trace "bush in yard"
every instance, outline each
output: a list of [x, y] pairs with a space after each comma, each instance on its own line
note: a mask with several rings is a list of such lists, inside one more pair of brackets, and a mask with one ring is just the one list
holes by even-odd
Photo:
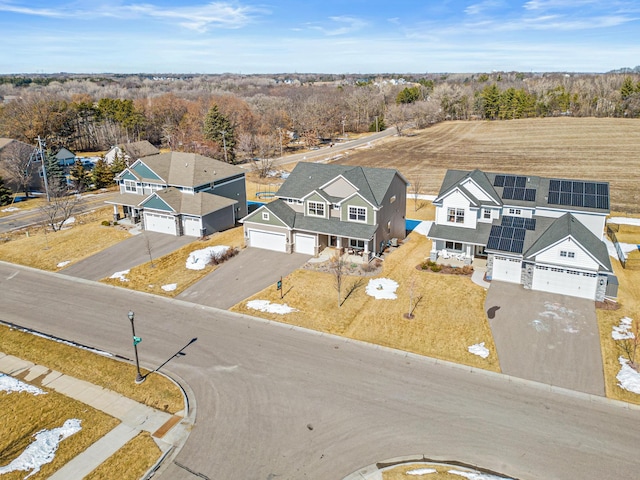
[[432, 272], [436, 272], [436, 273], [441, 271], [442, 270], [442, 266], [437, 264], [432, 264], [434, 265], [430, 265], [429, 267]]
[[104, 219], [101, 223], [102, 226], [109, 226], [112, 224], [109, 221], [105, 220]]
[[238, 248], [230, 248], [225, 251], [225, 252], [220, 254], [220, 255], [213, 256], [210, 261], [211, 266], [212, 265], [218, 265], [235, 256], [239, 253], [239, 252]]

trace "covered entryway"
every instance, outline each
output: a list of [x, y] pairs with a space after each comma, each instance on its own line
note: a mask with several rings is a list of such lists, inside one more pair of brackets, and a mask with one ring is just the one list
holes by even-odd
[[286, 234], [282, 233], [264, 231], [260, 230], [248, 229], [249, 247], [261, 248], [286, 253]]
[[199, 237], [201, 233], [201, 222], [200, 218], [196, 217], [189, 217], [185, 216], [183, 219], [183, 234], [189, 236]]
[[175, 217], [172, 215], [166, 215], [144, 211], [144, 220], [145, 230], [168, 234], [177, 235]]
[[492, 270], [492, 280], [496, 280], [513, 283], [521, 283], [521, 268], [522, 262], [518, 259], [513, 259], [508, 257], [494, 256]]
[[597, 275], [594, 273], [584, 272], [568, 269], [537, 265], [534, 270], [532, 285], [532, 289], [541, 291], [567, 295], [594, 300], [595, 298], [597, 286]]
[[294, 235], [294, 249], [296, 253], [299, 253], [311, 255], [315, 255], [316, 237], [312, 235], [301, 234], [296, 232]]

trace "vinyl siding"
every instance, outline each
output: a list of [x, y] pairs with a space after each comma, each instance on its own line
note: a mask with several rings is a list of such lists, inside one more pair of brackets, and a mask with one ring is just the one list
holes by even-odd
[[[584, 269], [594, 271], [598, 269], [599, 264], [589, 256], [583, 248], [576, 242], [567, 238], [567, 239], [539, 254], [535, 256], [536, 263], [541, 263], [555, 265], [561, 265], [568, 268]], [[561, 257], [560, 251], [575, 252], [575, 258]]]

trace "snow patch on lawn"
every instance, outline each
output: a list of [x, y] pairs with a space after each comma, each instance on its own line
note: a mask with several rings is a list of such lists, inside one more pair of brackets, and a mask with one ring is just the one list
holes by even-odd
[[620, 320], [620, 324], [616, 326], [613, 326], [612, 333], [612, 338], [615, 340], [619, 340], [634, 339], [635, 337], [634, 333], [631, 331], [632, 325], [632, 319], [628, 317], [624, 317]]
[[177, 286], [176, 282], [172, 284], [169, 284], [161, 286], [162, 290], [167, 292], [176, 290]]
[[505, 480], [505, 477], [497, 476], [484, 473], [474, 472], [466, 472], [454, 470], [449, 470], [448, 473], [455, 475], [464, 477], [470, 480]]
[[377, 299], [397, 299], [396, 291], [398, 287], [398, 283], [390, 279], [384, 278], [378, 278], [376, 279], [371, 279], [368, 284], [365, 290], [367, 294], [376, 298]]
[[127, 282], [130, 280], [125, 277], [130, 273], [129, 269], [126, 270], [113, 273], [110, 278], [114, 279], [118, 279], [123, 282]]
[[481, 343], [473, 345], [468, 347], [468, 351], [473, 354], [477, 355], [483, 358], [487, 358], [488, 357], [490, 352], [489, 351], [485, 346], [485, 342], [481, 342]]
[[253, 300], [248, 302], [246, 307], [268, 313], [283, 314], [291, 313], [297, 311], [295, 308], [290, 307], [286, 304], [278, 304], [272, 303], [267, 300]]
[[71, 262], [69, 261], [64, 261], [57, 264], [58, 269], [59, 268], [61, 268], [69, 264]]
[[421, 469], [410, 470], [405, 473], [408, 475], [424, 475], [428, 474], [437, 473], [437, 470], [430, 468], [419, 468]]
[[16, 207], [9, 207], [1, 210], [3, 212], [10, 212], [17, 211], [20, 209]]
[[63, 222], [63, 225], [69, 225], [75, 223], [76, 221], [75, 217], [71, 216]]
[[622, 224], [640, 226], [640, 218], [615, 217], [612, 217], [607, 220], [607, 223], [616, 224]]
[[620, 356], [618, 360], [621, 366], [621, 369], [615, 378], [619, 381], [618, 386], [626, 390], [636, 394], [640, 394], [640, 373], [631, 367], [628, 360]]
[[6, 466], [0, 467], [0, 475], [15, 471], [32, 471], [25, 477], [25, 479], [39, 472], [42, 466], [51, 462], [54, 458], [60, 442], [70, 436], [81, 430], [81, 421], [78, 419], [69, 419], [60, 427], [49, 430], [41, 430], [34, 435], [35, 441], [28, 446], [19, 456]]
[[422, 235], [427, 236], [428, 233], [433, 223], [433, 221], [423, 221], [417, 225], [414, 229], [413, 231]]
[[[613, 257], [618, 259], [617, 251], [615, 246], [611, 240], [605, 237], [604, 242], [607, 247], [608, 252], [609, 256]], [[623, 243], [619, 243], [621, 249], [625, 255], [625, 256], [629, 253], [638, 249], [638, 245], [634, 244]]]
[[213, 246], [191, 252], [188, 257], [186, 263], [186, 268], [193, 270], [201, 270], [205, 268], [213, 258], [218, 257], [226, 252], [231, 247], [225, 246]]
[[0, 374], [0, 391], [9, 393], [16, 392], [26, 392], [35, 395], [42, 395], [47, 393], [39, 388], [21, 381], [13, 377], [4, 374]]

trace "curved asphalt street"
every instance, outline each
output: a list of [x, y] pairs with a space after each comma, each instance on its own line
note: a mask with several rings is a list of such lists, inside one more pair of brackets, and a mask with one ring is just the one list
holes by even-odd
[[139, 346], [141, 361], [147, 368], [159, 365], [195, 336], [199, 339], [186, 349], [186, 356], [174, 359], [164, 368], [190, 386], [197, 409], [195, 426], [182, 450], [164, 469], [159, 478], [175, 480], [222, 479], [340, 479], [364, 466], [396, 456], [422, 454], [432, 459], [462, 461], [521, 479], [566, 479], [637, 478], [640, 462], [638, 454], [640, 410], [618, 403], [474, 370], [302, 330], [209, 308], [0, 262], [0, 298], [4, 320], [130, 357], [131, 343], [127, 313], [130, 308], [136, 312], [136, 331], [144, 340]]

